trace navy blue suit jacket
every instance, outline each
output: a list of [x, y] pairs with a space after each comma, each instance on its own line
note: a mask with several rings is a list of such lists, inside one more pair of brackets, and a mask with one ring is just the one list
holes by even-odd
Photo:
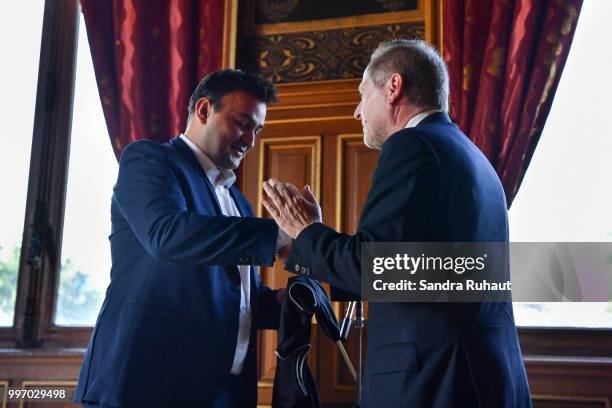
[[[320, 223], [309, 226], [294, 241], [292, 253], [287, 263], [288, 270], [311, 276], [353, 293], [361, 293], [359, 245], [363, 242], [508, 242], [508, 228], [506, 202], [503, 189], [496, 173], [486, 158], [444, 113], [434, 113], [412, 128], [404, 129], [390, 136], [384, 143], [356, 234], [352, 236], [341, 234]], [[372, 303], [368, 312], [366, 372], [364, 378], [363, 407], [530, 407], [529, 391], [510, 303]]]
[[[237, 265], [273, 265], [278, 228], [273, 220], [255, 218], [245, 197], [234, 186], [229, 189], [242, 217], [223, 216], [212, 186], [194, 155], [182, 140], [176, 138], [165, 145], [143, 140], [132, 143], [123, 152], [111, 207], [112, 231], [110, 238], [112, 257], [111, 280], [85, 356], [74, 401], [93, 401], [114, 406], [133, 406], [136, 402], [151, 401], [162, 405], [180, 401], [197, 401], [206, 407], [215, 400], [231, 370], [237, 338], [240, 297], [240, 278]], [[251, 275], [251, 298], [253, 329], [244, 368], [248, 386], [243, 391], [256, 399], [255, 328], [277, 328], [280, 309], [273, 291], [261, 284], [254, 266]]]

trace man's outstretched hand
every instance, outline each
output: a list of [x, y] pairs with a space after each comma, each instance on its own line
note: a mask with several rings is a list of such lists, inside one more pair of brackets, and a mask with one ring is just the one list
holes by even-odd
[[301, 193], [293, 184], [280, 182], [275, 179], [271, 179], [263, 183], [263, 187], [265, 194], [262, 198], [263, 205], [275, 220], [279, 227], [294, 239], [298, 236], [303, 229], [314, 223], [322, 221], [321, 209], [309, 186], [305, 186]]

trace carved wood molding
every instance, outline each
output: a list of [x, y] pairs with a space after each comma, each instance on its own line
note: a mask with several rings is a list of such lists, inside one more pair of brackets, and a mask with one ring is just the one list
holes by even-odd
[[245, 37], [240, 52], [239, 65], [253, 71], [259, 72], [265, 77], [278, 83], [344, 79], [361, 77], [373, 51], [380, 43], [397, 38], [425, 38], [425, 23], [399, 23], [395, 24], [335, 29], [252, 37]]

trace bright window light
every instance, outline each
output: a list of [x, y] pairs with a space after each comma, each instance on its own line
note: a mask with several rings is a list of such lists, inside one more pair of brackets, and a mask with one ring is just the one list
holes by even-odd
[[[589, 0], [583, 4], [571, 50], [544, 130], [518, 194], [509, 212], [511, 241], [534, 242], [612, 242], [612, 130], [608, 123], [610, 112], [609, 98], [612, 93], [612, 77], [609, 72], [612, 61], [612, 47], [608, 44], [612, 34], [612, 26], [609, 21], [612, 14], [612, 2], [605, 0]], [[586, 303], [514, 303], [516, 323], [522, 326], [612, 328], [612, 303], [608, 302]]]

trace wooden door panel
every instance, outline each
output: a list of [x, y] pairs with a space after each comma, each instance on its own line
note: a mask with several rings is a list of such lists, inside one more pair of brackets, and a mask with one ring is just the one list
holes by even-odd
[[357, 229], [360, 215], [371, 186], [371, 181], [378, 158], [378, 151], [368, 148], [363, 142], [363, 134], [345, 134], [338, 137], [337, 169], [338, 173], [337, 177], [338, 181], [336, 203], [337, 210], [335, 226], [338, 230], [348, 234], [354, 234]]
[[[354, 235], [359, 223], [359, 219], [371, 185], [371, 181], [379, 156], [378, 151], [364, 146], [362, 133], [347, 133], [336, 136], [335, 214], [334, 227], [341, 232]], [[320, 369], [321, 398], [327, 401], [355, 401], [357, 397], [355, 382], [344, 362], [336, 345], [322, 338], [320, 349]], [[358, 346], [356, 333], [354, 326], [349, 333], [345, 346], [352, 361], [357, 369], [356, 360]], [[347, 303], [341, 302], [334, 302], [334, 307], [339, 320], [344, 317]], [[365, 352], [365, 333], [363, 339], [362, 358]]]
[[[247, 162], [249, 173], [255, 173], [250, 170], [257, 170], [257, 177], [255, 183], [248, 185], [248, 191], [251, 201], [255, 205], [255, 211], [258, 216], [270, 217], [261, 204], [262, 182], [271, 178], [275, 178], [290, 182], [300, 187], [306, 184], [310, 185], [315, 195], [319, 195], [320, 188], [321, 136], [317, 135], [309, 136], [285, 137], [273, 137], [261, 138], [257, 144], [257, 148], [250, 154], [251, 162]], [[271, 387], [273, 383], [276, 366], [276, 357], [274, 353], [277, 342], [277, 336], [275, 331], [265, 331], [260, 334], [259, 348], [259, 374], [260, 402], [269, 401], [271, 397]], [[271, 268], [261, 268], [260, 272], [262, 281], [271, 288], [280, 288], [285, 287], [291, 274], [285, 271], [283, 263], [278, 262]]]
[[[280, 104], [270, 109], [264, 130], [257, 141], [253, 150], [246, 157], [240, 169], [239, 186], [251, 203], [257, 216], [270, 217], [261, 204], [262, 182], [273, 177], [283, 181], [291, 182], [299, 188], [309, 184], [322, 206], [323, 222], [340, 231], [352, 233], [356, 230], [360, 213], [366, 198], [378, 153], [363, 146], [361, 122], [351, 116], [358, 101], [357, 84], [341, 83], [342, 91], [335, 94], [331, 91], [321, 94], [319, 88], [311, 95], [303, 89], [294, 89], [287, 95], [280, 94]], [[337, 346], [318, 331], [316, 321], [313, 321], [312, 349], [308, 363], [318, 384], [321, 398], [325, 403], [355, 401], [355, 386], [353, 378], [340, 359]], [[259, 333], [259, 404], [267, 404], [271, 402], [273, 379], [276, 366], [276, 333], [271, 330]], [[285, 287], [290, 274], [284, 270], [284, 265], [278, 262], [271, 268], [261, 268], [261, 280], [273, 288]], [[352, 334], [346, 345], [354, 362], [356, 353], [356, 342]], [[333, 302], [338, 318], [344, 312], [341, 303]], [[333, 97], [339, 100], [325, 106]]]

